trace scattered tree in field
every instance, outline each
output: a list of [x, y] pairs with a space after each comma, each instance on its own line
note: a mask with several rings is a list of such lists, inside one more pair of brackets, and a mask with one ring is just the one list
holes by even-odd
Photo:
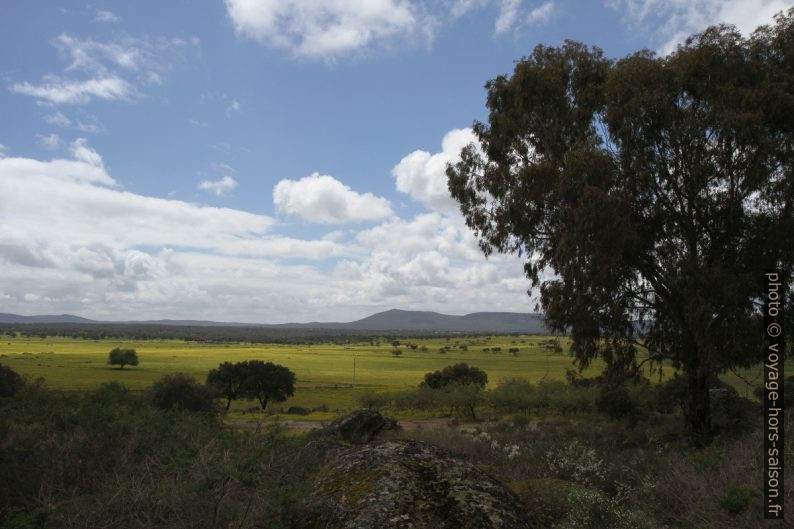
[[226, 410], [230, 408], [231, 401], [237, 399], [240, 393], [245, 377], [245, 363], [236, 363], [224, 362], [216, 368], [211, 370], [207, 376], [206, 384], [214, 389], [220, 394], [227, 399]]
[[265, 409], [269, 401], [281, 402], [294, 394], [295, 374], [286, 367], [259, 360], [242, 361], [244, 378], [239, 391], [240, 396], [258, 399], [263, 410]]
[[398, 348], [395, 347], [391, 352], [392, 355], [396, 357], [401, 356], [402, 354], [402, 350]]
[[454, 365], [445, 367], [443, 370], [427, 373], [422, 384], [434, 389], [439, 389], [451, 384], [470, 385], [475, 385], [484, 388], [487, 383], [487, 374], [478, 368], [464, 363], [459, 363]]
[[401, 344], [402, 343], [398, 340], [393, 340], [391, 343], [392, 346], [395, 347], [399, 347]]
[[176, 373], [162, 377], [154, 383], [151, 389], [151, 398], [154, 405], [161, 409], [177, 409], [198, 412], [210, 412], [214, 410], [214, 392], [206, 386], [200, 384], [193, 378], [182, 373]]
[[139, 361], [136, 351], [133, 349], [116, 347], [108, 353], [108, 364], [113, 365], [119, 365], [121, 370], [126, 365], [130, 365], [134, 366], [138, 365]]
[[24, 379], [9, 366], [0, 365], [0, 397], [10, 397], [17, 393], [24, 385]]
[[[684, 373], [688, 395], [683, 409], [687, 427], [697, 445], [710, 440], [709, 380], [728, 369], [757, 363], [762, 332], [757, 308], [763, 297], [763, 271], [778, 268], [782, 284], [792, 285], [794, 247], [788, 234], [794, 233], [794, 53], [794, 9], [745, 39], [733, 26], [710, 27], [664, 58], [644, 50], [616, 61], [605, 58], [600, 49], [569, 41], [560, 47], [539, 46], [516, 65], [512, 76], [500, 76], [487, 83], [488, 124], [474, 123], [479, 145], [464, 147], [459, 163], [447, 167], [449, 189], [486, 254], [496, 251], [534, 257], [524, 267], [533, 287], [538, 287], [546, 323], [553, 331], [571, 333], [571, 352], [582, 369], [600, 355], [611, 375], [621, 377], [637, 371], [645, 361], [659, 365], [666, 360]], [[784, 293], [787, 318], [794, 314], [791, 291]]]
[[515, 356], [519, 353], [519, 348], [515, 347], [511, 347], [508, 352], [512, 355]]

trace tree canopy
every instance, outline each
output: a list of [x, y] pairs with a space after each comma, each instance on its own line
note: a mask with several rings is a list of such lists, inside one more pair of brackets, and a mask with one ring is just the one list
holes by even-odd
[[228, 410], [232, 400], [237, 399], [240, 395], [245, 376], [244, 369], [245, 364], [241, 362], [233, 364], [229, 362], [224, 362], [216, 368], [211, 370], [208, 374], [206, 384], [214, 389], [227, 398], [226, 409]]
[[138, 365], [139, 361], [137, 353], [134, 349], [116, 347], [109, 352], [108, 357], [108, 364], [113, 365], [119, 365], [121, 370], [126, 365], [131, 365], [135, 366]]
[[447, 167], [449, 189], [485, 252], [518, 253], [526, 257], [525, 271], [533, 288], [538, 287], [548, 326], [572, 336], [572, 351], [581, 368], [600, 355], [612, 373], [631, 373], [645, 361], [670, 362], [686, 374], [689, 397], [684, 412], [688, 427], [697, 440], [709, 437], [709, 377], [727, 369], [759, 362], [762, 332], [759, 316], [764, 269], [777, 268], [788, 285], [792, 277], [794, 218], [793, 138], [794, 124], [794, 9], [745, 38], [732, 26], [709, 27], [664, 58], [643, 50], [619, 60], [606, 59], [600, 49], [567, 40], [562, 47], [537, 46], [531, 55], [517, 62], [512, 76], [500, 76], [487, 83], [488, 123], [473, 124], [479, 142], [463, 149], [460, 162]]
[[483, 389], [487, 383], [487, 374], [482, 370], [474, 366], [470, 366], [466, 363], [459, 363], [454, 365], [448, 366], [442, 370], [427, 373], [422, 384], [433, 389], [440, 389], [454, 384], [459, 385], [473, 385]]

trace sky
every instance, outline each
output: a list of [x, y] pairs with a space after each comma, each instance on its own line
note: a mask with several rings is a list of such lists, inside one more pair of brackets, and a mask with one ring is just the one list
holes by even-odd
[[190, 319], [268, 323], [353, 320], [391, 308], [461, 314], [479, 311], [533, 312], [536, 300], [517, 255], [493, 255], [486, 259], [446, 189], [445, 168], [474, 137], [470, 128], [475, 120], [487, 121], [484, 83], [511, 69], [538, 44], [557, 46], [569, 38], [602, 48], [609, 57], [618, 58], [643, 48], [665, 56], [689, 35], [720, 22], [735, 24], [745, 35], [794, 3], [790, 0], [432, 0], [251, 0], [63, 2], [37, 0], [0, 3], [0, 189], [0, 311], [21, 314], [73, 314], [101, 320]]

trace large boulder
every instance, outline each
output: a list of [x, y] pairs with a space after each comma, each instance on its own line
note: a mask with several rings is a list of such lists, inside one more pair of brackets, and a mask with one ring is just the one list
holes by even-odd
[[392, 440], [380, 444], [350, 449], [337, 455], [327, 463], [318, 477], [311, 500], [312, 510], [318, 518], [309, 526], [336, 529], [525, 529], [531, 527], [516, 496], [501, 484], [469, 463], [456, 458], [444, 450], [412, 440]]
[[379, 432], [383, 430], [393, 429], [397, 427], [397, 423], [392, 419], [384, 418], [379, 412], [369, 409], [359, 409], [345, 416], [335, 419], [323, 432], [325, 435], [342, 439], [354, 444], [365, 444], [371, 441], [374, 436]]

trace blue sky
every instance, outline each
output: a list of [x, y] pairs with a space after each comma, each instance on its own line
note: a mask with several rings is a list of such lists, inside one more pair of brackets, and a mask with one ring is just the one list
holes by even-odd
[[391, 307], [461, 314], [481, 310], [532, 311], [520, 259], [512, 255], [484, 258], [445, 191], [443, 168], [472, 137], [468, 126], [486, 118], [484, 82], [512, 70], [513, 63], [538, 44], [557, 45], [570, 38], [601, 47], [612, 58], [646, 47], [665, 55], [687, 36], [717, 22], [735, 23], [745, 34], [793, 3], [787, 0], [715, 1], [608, 0], [603, 2], [496, 0], [349, 0], [317, 1], [216, 0], [199, 2], [5, 2], [0, 12], [0, 192], [0, 312], [34, 314], [67, 312], [100, 319], [192, 318], [260, 322], [351, 320]]

